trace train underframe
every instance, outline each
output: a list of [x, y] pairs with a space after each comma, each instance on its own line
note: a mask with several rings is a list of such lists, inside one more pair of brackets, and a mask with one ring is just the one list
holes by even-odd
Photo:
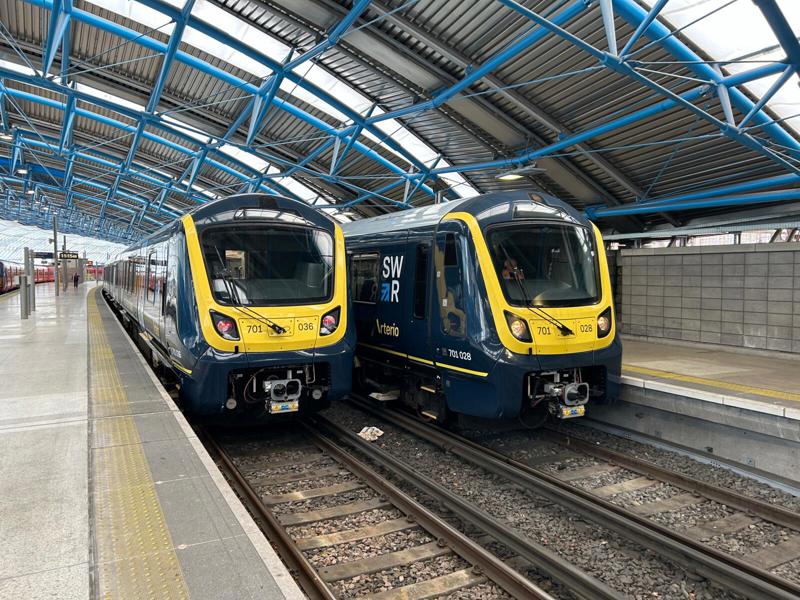
[[[595, 356], [548, 357], [536, 364], [542, 368], [531, 370], [529, 363], [524, 365], [498, 362], [489, 377], [482, 380], [475, 378], [468, 385], [468, 398], [456, 398], [445, 393], [447, 373], [434, 369], [418, 367], [412, 364], [400, 366], [390, 359], [359, 356], [356, 369], [358, 390], [378, 401], [398, 401], [426, 417], [450, 424], [472, 417], [505, 421], [519, 421], [523, 426], [531, 428], [540, 427], [548, 420], [562, 420], [583, 416], [592, 404], [613, 402], [616, 398], [619, 369], [617, 352], [612, 349], [600, 355], [604, 362], [589, 364], [579, 362]], [[470, 410], [479, 405], [492, 405], [491, 410]]]

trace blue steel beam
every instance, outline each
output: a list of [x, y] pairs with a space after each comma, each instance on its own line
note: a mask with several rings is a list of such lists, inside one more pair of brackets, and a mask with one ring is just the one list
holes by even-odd
[[64, 111], [62, 130], [58, 150], [59, 154], [63, 154], [68, 147], [71, 146], [73, 126], [75, 117], [75, 99], [74, 95], [68, 95], [66, 105]]
[[[222, 171], [248, 182], [252, 175], [260, 175], [258, 171], [230, 156], [220, 153], [221, 158], [234, 164], [251, 175], [236, 170], [215, 160], [209, 160], [209, 164]], [[75, 113], [79, 116], [85, 117], [122, 130], [132, 132], [136, 131], [137, 126], [126, 124], [82, 108], [76, 108]], [[9, 95], [55, 108], [65, 110], [65, 104], [56, 100], [17, 90], [7, 89]], [[184, 154], [192, 155], [195, 153], [191, 149], [146, 131], [143, 135], [144, 138], [166, 146], [171, 149]], [[262, 189], [267, 192], [280, 193], [293, 197], [295, 196], [277, 183], [273, 183], [271, 187], [263, 184]], [[190, 189], [185, 190], [172, 186], [175, 191], [204, 202], [208, 199], [198, 194], [194, 194]], [[144, 177], [161, 185], [165, 183], [151, 177], [130, 170], [130, 174]], [[143, 114], [128, 109], [134, 118]], [[113, 164], [111, 168], [120, 169], [121, 165]], [[47, 82], [58, 89], [58, 84]], [[95, 160], [94, 156], [88, 155], [89, 160]], [[103, 104], [112, 104], [107, 101], [103, 101]]]
[[[474, 83], [478, 81], [510, 60], [522, 53], [528, 51], [547, 35], [547, 31], [540, 27], [533, 29], [509, 46], [479, 66], [470, 71], [466, 76], [451, 86], [435, 94], [431, 99], [389, 112], [374, 116], [366, 120], [366, 124], [372, 124], [382, 121], [411, 115], [423, 111], [436, 108], [440, 106]], [[577, 0], [552, 18], [553, 23], [564, 25], [587, 9], [584, 0]]]
[[370, 0], [357, 0], [346, 16], [333, 28], [325, 39], [286, 65], [285, 69], [291, 71], [301, 64], [321, 54], [336, 44], [342, 36], [370, 4]]
[[[184, 6], [175, 18], [175, 25], [162, 59], [162, 63], [146, 106], [146, 112], [148, 116], [153, 115], [156, 111], [181, 40], [186, 27], [188, 17], [196, 0], [187, 0]], [[140, 117], [131, 145], [123, 166], [123, 173], [126, 173], [133, 161], [141, 141], [141, 137], [147, 124], [147, 118]]]
[[[51, 7], [51, 12], [47, 39], [43, 54], [42, 63], [42, 71], [44, 76], [47, 76], [54, 60], [57, 52], [62, 45], [65, 33], [69, 27], [72, 10], [72, 0], [53, 0]], [[62, 63], [69, 62], [67, 57], [62, 56]]]
[[[676, 106], [677, 100], [669, 98], [648, 107], [566, 137], [555, 143], [512, 157], [462, 165], [455, 165], [434, 169], [432, 173], [439, 174], [457, 172], [492, 170], [504, 170], [525, 165], [535, 159], [549, 155], [565, 149], [573, 145], [622, 128], [634, 123], [648, 119]], [[682, 100], [691, 101], [698, 99], [710, 90], [710, 86], [703, 85], [681, 94]]]
[[[72, 13], [72, 18], [154, 51], [162, 53], [166, 51], [166, 44], [89, 12], [75, 8]], [[190, 16], [187, 25], [221, 41], [273, 70], [280, 70], [280, 64], [229, 35], [200, 20]], [[180, 62], [229, 84], [249, 94], [255, 94], [258, 88], [233, 74], [189, 54], [178, 50], [175, 58]], [[303, 87], [344, 114], [356, 123], [361, 120], [358, 114], [327, 92], [311, 84], [291, 71], [285, 76], [301, 87]], [[279, 108], [315, 127], [329, 134], [336, 130], [326, 123], [292, 104], [276, 97], [274, 103]], [[406, 177], [405, 171], [398, 167], [364, 144], [358, 142], [353, 145], [356, 150], [401, 176]], [[425, 167], [393, 139], [387, 138], [385, 144], [420, 169]], [[157, 0], [146, 0], [142, 3], [173, 17], [179, 12], [173, 7]], [[52, 0], [24, 0], [29, 3], [47, 8], [52, 5]], [[430, 196], [434, 196], [434, 191], [429, 187], [424, 185], [420, 188]], [[367, 129], [380, 137], [385, 135], [370, 125]], [[169, 127], [160, 122], [159, 126], [168, 131]], [[125, 110], [118, 109], [111, 109], [126, 114]]]
[[738, 129], [743, 129], [751, 119], [763, 109], [766, 104], [784, 85], [794, 73], [794, 69], [790, 64], [781, 75], [765, 93], [753, 107], [741, 120], [738, 125]]
[[[356, 124], [362, 121], [361, 116], [346, 104], [325, 90], [306, 80], [303, 76], [291, 70], [284, 70], [281, 62], [264, 54], [228, 33], [191, 15], [188, 20], [188, 25], [248, 57], [275, 72], [283, 71], [285, 78], [299, 87], [304, 89], [342, 113]], [[383, 142], [419, 170], [425, 168], [423, 164], [392, 138], [387, 138]], [[173, 18], [177, 9], [163, 0], [139, 0], [145, 5]], [[374, 135], [381, 137], [383, 133], [371, 124], [366, 124], [365, 128]], [[134, 34], [131, 40], [141, 44], [143, 39], [141, 35], [135, 32], [130, 32]], [[192, 62], [203, 66], [200, 70], [208, 67], [208, 63], [196, 59]], [[373, 152], [368, 147], [356, 144], [356, 150]], [[53, 0], [24, 0], [30, 2], [47, 4]], [[282, 108], [287, 105], [297, 110], [297, 106], [287, 104], [277, 104]], [[177, 59], [181, 60], [184, 56], [178, 52]], [[432, 190], [427, 190], [432, 197], [434, 195]], [[405, 171], [400, 169], [399, 173], [405, 175]], [[118, 29], [118, 24], [110, 24]]]
[[[731, 102], [742, 114], [748, 114], [755, 104], [735, 86], [763, 77], [784, 72], [785, 64], [777, 63], [756, 68], [748, 72], [723, 78], [709, 65], [681, 41], [665, 26], [656, 19], [647, 29], [645, 33], [647, 37], [656, 42], [679, 60], [686, 62], [686, 67], [694, 72], [694, 74], [714, 84], [723, 83], [728, 86]], [[755, 125], [760, 126], [762, 130], [778, 144], [800, 156], [800, 142], [762, 111], [758, 111], [752, 119]], [[633, 0], [614, 0], [615, 11], [633, 26], [637, 26], [647, 18], [647, 12]]]
[[638, 202], [616, 207], [593, 206], [586, 209], [586, 214], [592, 218], [601, 218], [609, 216], [620, 216], [627, 215], [627, 210], [643, 206], [656, 208], [663, 205], [679, 205], [684, 202], [708, 200], [714, 198], [763, 190], [781, 186], [793, 186], [800, 185], [800, 176], [789, 174], [759, 179], [752, 181], [722, 186], [708, 190], [703, 190], [669, 197]]
[[[568, 136], [553, 144], [509, 158], [438, 168], [432, 171], [433, 175], [455, 172], [463, 172], [513, 168], [522, 166], [534, 159], [546, 156], [595, 137], [652, 117], [667, 109], [680, 105], [687, 107], [710, 89], [710, 85], [699, 87], [679, 95], [666, 91], [669, 95], [666, 99], [650, 107]], [[785, 65], [770, 65], [757, 68], [742, 74], [720, 78], [709, 65], [702, 64], [704, 78], [709, 79], [714, 87], [721, 82], [729, 88], [785, 70]], [[777, 141], [791, 149], [800, 147], [795, 139], [778, 126], [766, 124], [770, 119], [760, 111], [754, 118]], [[628, 5], [622, 6], [625, 0], [614, 0], [617, 11], [627, 19], [637, 24], [648, 16], [640, 7], [635, 10]], [[577, 41], [578, 45], [603, 61], [605, 65], [616, 66], [623, 63], [564, 32], [571, 41]], [[746, 106], [749, 111], [755, 105], [737, 90], [730, 89], [730, 97], [740, 110]], [[670, 32], [654, 20], [643, 32], [647, 35], [657, 39]], [[530, 11], [509, 0], [499, 1], [529, 16]], [[735, 138], [744, 139], [744, 135], [736, 132], [723, 123], [724, 129]], [[696, 55], [683, 53], [681, 59], [701, 61]], [[795, 172], [797, 167], [788, 165], [788, 170]], [[561, 29], [548, 22], [547, 27]], [[629, 67], [624, 71], [628, 74], [634, 70]], [[777, 161], [773, 154], [770, 158]], [[783, 160], [782, 167], [787, 168]], [[636, 77], [642, 78], [637, 72]], [[541, 21], [545, 20], [536, 15]]]
[[[789, 171], [800, 173], [800, 168], [769, 149], [760, 141], [745, 133], [739, 131], [668, 89], [642, 75], [622, 59], [603, 52], [533, 11], [526, 8], [513, 0], [498, 0], [504, 5], [524, 15], [554, 34], [570, 42], [577, 47], [597, 59], [607, 67], [647, 86], [715, 126], [726, 136], [775, 162]], [[710, 72], [712, 81], [716, 83], [721, 79], [721, 75], [717, 74], [712, 67], [705, 65]], [[615, 6], [628, 4], [631, 0], [615, 0]], [[795, 148], [800, 150], [800, 146], [789, 136]], [[650, 26], [649, 33], [657, 26], [657, 21]], [[729, 93], [732, 97], [737, 90], [731, 89]]]
[[[336, 136], [334, 155], [332, 158], [329, 174], [334, 175], [351, 149], [363, 130], [362, 126], [356, 125], [354, 129], [349, 134], [349, 138], [341, 152], [338, 151], [341, 141], [341, 137]], [[374, 111], [378, 104], [373, 104], [369, 109], [365, 117], [368, 119]], [[411, 179], [406, 179], [406, 183], [410, 183]]]
[[676, 202], [659, 202], [654, 206], [648, 202], [637, 203], [627, 206], [613, 207], [602, 210], [602, 214], [598, 214], [588, 210], [586, 215], [592, 218], [649, 214], [660, 212], [682, 211], [764, 203], [800, 200], [800, 189], [792, 189], [764, 192], [753, 194], [744, 194], [714, 198]]
[[5, 97], [6, 95], [4, 83], [4, 79], [0, 76], [0, 130], [4, 130], [7, 131], [11, 126], [7, 112], [5, 102]]
[[636, 28], [634, 32], [626, 43], [619, 56], [625, 57], [649, 27], [664, 7], [668, 0], [658, 0], [653, 5], [645, 17], [641, 21]]
[[777, 38], [786, 53], [788, 59], [796, 71], [800, 71], [800, 44], [792, 28], [775, 0], [753, 0], [761, 11]]

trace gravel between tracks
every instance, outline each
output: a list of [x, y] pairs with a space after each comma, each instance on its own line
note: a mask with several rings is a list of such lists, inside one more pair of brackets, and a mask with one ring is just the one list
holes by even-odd
[[737, 596], [716, 588], [705, 581], [694, 581], [675, 565], [609, 531], [583, 520], [559, 507], [535, 498], [504, 480], [468, 464], [453, 454], [444, 452], [403, 432], [391, 425], [341, 403], [335, 411], [327, 411], [325, 416], [355, 432], [365, 425], [377, 425], [386, 433], [374, 444], [406, 461], [411, 466], [466, 498], [497, 518], [511, 524], [522, 533], [541, 544], [548, 546], [567, 560], [616, 589], [623, 591], [633, 598], [653, 598], [655, 592], [659, 597], [682, 599], [693, 596], [695, 600], [733, 598]]
[[362, 559], [409, 548], [435, 541], [432, 537], [419, 528], [415, 528], [372, 538], [337, 545], [325, 548], [320, 548], [307, 551], [306, 555], [316, 568], [338, 564], [344, 556], [346, 562]]
[[727, 469], [705, 464], [672, 452], [603, 432], [578, 423], [566, 423], [562, 426], [565, 433], [599, 443], [605, 447], [647, 460], [666, 468], [723, 488], [727, 488], [744, 495], [755, 498], [796, 511], [800, 511], [800, 498], [749, 478], [737, 474]]
[[469, 566], [464, 560], [454, 554], [450, 554], [431, 559], [381, 571], [371, 574], [359, 576], [333, 583], [332, 586], [335, 594], [341, 598], [353, 598], [362, 595], [376, 593], [431, 579], [444, 574], [463, 569]]
[[800, 584], [800, 558], [799, 558], [792, 561], [790, 561], [773, 569], [772, 572], [787, 579]]

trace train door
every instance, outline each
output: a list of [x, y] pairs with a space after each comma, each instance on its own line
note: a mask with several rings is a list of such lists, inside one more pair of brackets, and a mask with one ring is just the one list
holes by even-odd
[[469, 367], [472, 357], [468, 334], [468, 319], [465, 283], [466, 241], [466, 229], [462, 223], [455, 221], [447, 221], [439, 225], [435, 239], [433, 272], [434, 292], [436, 307], [432, 312], [433, 320], [430, 337], [435, 341], [434, 351], [437, 363], [448, 366]]
[[[405, 351], [411, 359], [420, 358], [426, 361], [433, 361], [430, 334], [431, 298], [432, 292], [430, 283], [432, 267], [431, 254], [431, 244], [428, 238], [420, 239], [415, 243], [409, 243], [406, 258], [411, 275], [408, 280], [412, 286], [408, 294], [408, 301], [406, 305], [406, 330], [403, 334], [403, 338], [406, 342]], [[423, 364], [423, 361], [415, 361]]]
[[177, 312], [178, 284], [178, 260], [182, 235], [175, 235], [171, 237], [168, 243], [165, 290], [163, 300], [163, 343], [167, 349], [179, 350], [181, 344], [178, 332], [178, 316]]
[[157, 292], [156, 303], [158, 326], [158, 336], [159, 340], [163, 345], [165, 342], [165, 335], [164, 331], [166, 307], [166, 298], [167, 272], [170, 250], [170, 244], [167, 242], [161, 242], [160, 247], [161, 255], [156, 276], [156, 288]]

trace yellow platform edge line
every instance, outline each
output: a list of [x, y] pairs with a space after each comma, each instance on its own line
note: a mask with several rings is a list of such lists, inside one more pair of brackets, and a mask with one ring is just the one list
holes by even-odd
[[650, 376], [711, 387], [743, 393], [756, 395], [774, 399], [800, 402], [800, 394], [793, 393], [756, 387], [713, 379], [681, 374], [667, 371], [636, 366], [628, 364], [623, 364], [623, 375], [627, 372]]
[[[94, 509], [93, 520], [97, 557], [97, 597], [102, 598], [146, 598], [187, 599], [189, 594], [157, 494], [140, 438], [104, 327], [97, 302], [97, 287], [87, 296], [90, 382], [90, 403], [94, 420], [92, 431], [93, 441], [102, 443], [101, 447], [92, 448], [94, 471], [92, 495]], [[104, 416], [116, 416], [112, 419], [94, 418]]]

